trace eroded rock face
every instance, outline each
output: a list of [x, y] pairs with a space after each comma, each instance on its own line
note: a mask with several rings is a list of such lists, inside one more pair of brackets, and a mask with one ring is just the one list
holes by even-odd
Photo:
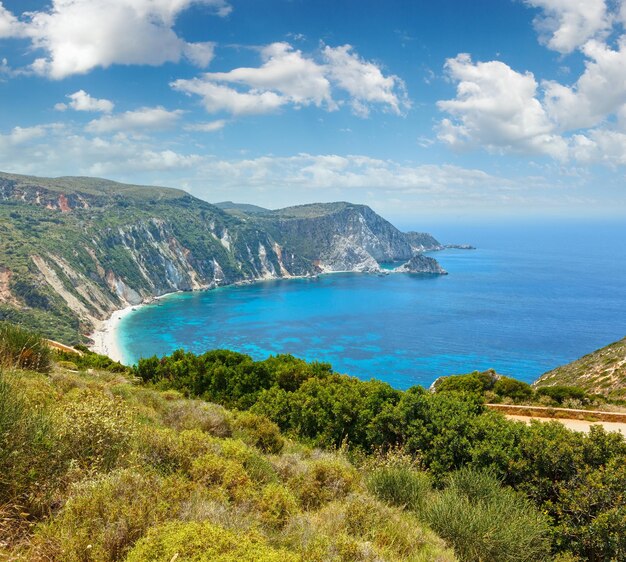
[[[0, 304], [27, 309], [39, 307], [53, 318], [63, 312], [69, 319], [68, 308], [85, 331], [117, 309], [175, 291], [200, 289], [264, 279], [313, 275], [322, 272], [380, 272], [380, 262], [409, 260], [399, 271], [422, 273], [445, 273], [434, 259], [415, 254], [416, 249], [439, 249], [440, 245], [431, 235], [401, 232], [367, 206], [342, 203], [304, 205], [273, 211], [232, 204], [226, 211], [179, 190], [126, 185], [94, 178], [38, 178], [0, 173], [0, 204], [17, 243], [12, 255], [0, 255]], [[31, 264], [16, 286], [9, 272], [24, 268], [23, 263]]]
[[396, 269], [397, 272], [415, 273], [426, 274], [447, 275], [447, 273], [435, 259], [424, 255], [420, 253], [415, 255], [406, 263]]

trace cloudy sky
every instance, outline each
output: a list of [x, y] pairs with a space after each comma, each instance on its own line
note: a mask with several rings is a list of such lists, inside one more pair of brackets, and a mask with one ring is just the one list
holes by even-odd
[[208, 201], [236, 200], [272, 207], [315, 201], [347, 200], [365, 203], [399, 221], [410, 217], [625, 216], [626, 208], [626, 0], [131, 0], [0, 0], [0, 170], [34, 175], [90, 175], [130, 182], [181, 187]]

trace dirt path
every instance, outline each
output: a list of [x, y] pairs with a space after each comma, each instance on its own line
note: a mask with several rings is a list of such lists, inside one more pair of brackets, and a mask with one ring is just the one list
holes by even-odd
[[589, 432], [592, 425], [601, 425], [608, 431], [618, 431], [625, 435], [626, 435], [626, 423], [618, 422], [597, 421], [593, 422], [576, 419], [565, 419], [553, 418], [535, 417], [519, 415], [513, 415], [507, 414], [505, 418], [513, 420], [522, 421], [528, 423], [532, 420], [542, 421], [540, 422], [556, 421], [562, 424], [569, 429], [582, 432]]

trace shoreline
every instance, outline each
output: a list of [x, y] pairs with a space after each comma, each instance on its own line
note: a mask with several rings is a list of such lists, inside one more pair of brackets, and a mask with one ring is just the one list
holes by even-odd
[[352, 273], [384, 276], [396, 273], [408, 273], [395, 269], [387, 270], [382, 268], [377, 271], [333, 270], [324, 270], [314, 275], [295, 275], [287, 277], [249, 279], [223, 285], [196, 288], [190, 291], [174, 291], [155, 296], [148, 297], [141, 303], [134, 305], [130, 305], [122, 309], [114, 310], [108, 319], [97, 321], [94, 331], [88, 337], [94, 341], [88, 347], [91, 351], [108, 357], [125, 365], [124, 358], [119, 344], [118, 335], [119, 324], [126, 316], [142, 307], [150, 305], [161, 299], [177, 294], [189, 292], [201, 292], [213, 290], [220, 288], [250, 285], [266, 281], [302, 279], [314, 279], [320, 276], [345, 273]]
[[90, 350], [96, 353], [107, 356], [113, 360], [124, 364], [124, 359], [119, 344], [117, 331], [118, 331], [120, 321], [139, 306], [144, 306], [144, 304], [139, 305], [130, 305], [122, 309], [115, 310], [108, 319], [99, 321], [95, 329], [89, 336], [94, 342], [88, 346]]

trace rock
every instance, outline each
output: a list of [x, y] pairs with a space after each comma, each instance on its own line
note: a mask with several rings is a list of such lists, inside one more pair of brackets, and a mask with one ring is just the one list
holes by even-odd
[[411, 258], [408, 262], [393, 270], [397, 272], [410, 273], [434, 274], [441, 275], [446, 275], [448, 274], [439, 264], [435, 259], [424, 255], [420, 253], [418, 253]]

